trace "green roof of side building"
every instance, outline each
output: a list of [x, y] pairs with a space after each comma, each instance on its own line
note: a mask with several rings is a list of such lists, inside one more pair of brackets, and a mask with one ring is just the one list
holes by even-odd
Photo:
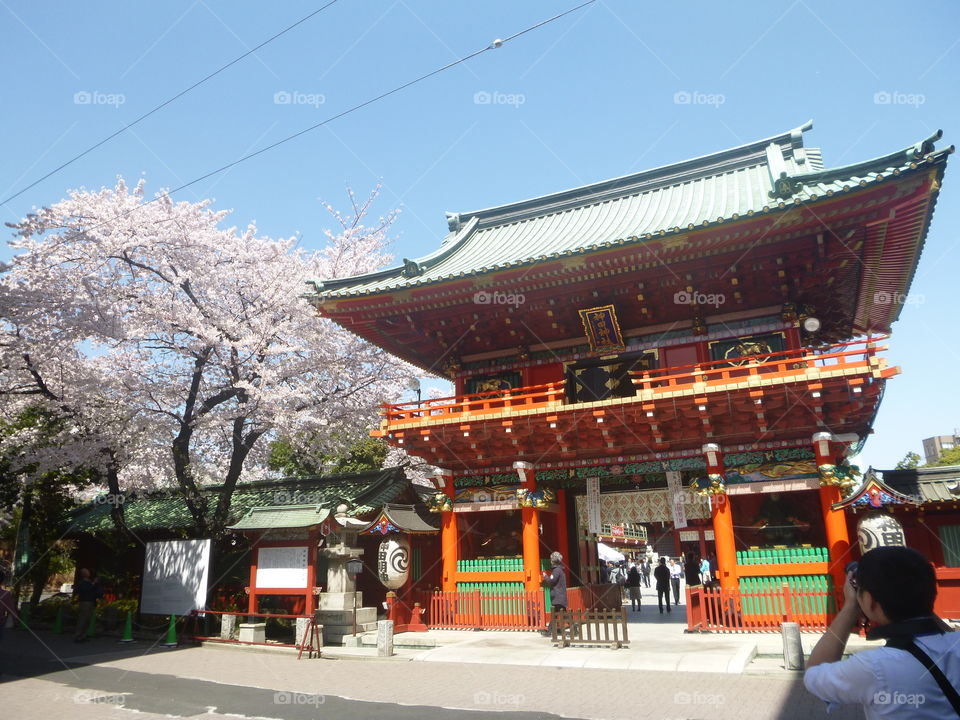
[[[309, 506], [315, 514], [317, 506], [332, 510], [340, 503], [349, 504], [351, 515], [364, 515], [400, 498], [410, 484], [401, 467], [383, 470], [309, 478], [297, 478], [238, 484], [233, 494], [227, 525], [235, 524], [252, 509], [273, 506]], [[132, 494], [123, 500], [124, 518], [128, 528], [135, 532], [190, 529], [195, 523], [183, 498], [176, 489], [142, 494]], [[110, 512], [112, 506], [96, 499], [70, 514], [67, 536], [111, 531], [114, 527]], [[204, 487], [200, 491], [210, 498], [210, 506], [214, 506], [222, 485]]]
[[951, 503], [960, 501], [960, 466], [943, 466], [939, 467], [880, 471], [884, 482], [892, 489], [916, 499], [923, 503]]
[[[917, 161], [933, 153], [940, 132], [911, 146], [865, 162], [824, 170], [819, 149], [803, 147], [803, 133], [813, 127], [810, 122], [789, 132], [702, 157], [532, 199], [476, 211], [447, 214], [450, 231], [437, 251], [416, 260], [404, 259], [404, 266], [349, 278], [310, 281], [316, 292], [313, 299], [358, 297], [431, 284], [631, 243], [640, 243], [655, 237], [711, 226], [765, 212], [804, 204], [839, 192], [879, 182], [917, 168]], [[952, 152], [952, 147], [934, 153], [938, 159]]]

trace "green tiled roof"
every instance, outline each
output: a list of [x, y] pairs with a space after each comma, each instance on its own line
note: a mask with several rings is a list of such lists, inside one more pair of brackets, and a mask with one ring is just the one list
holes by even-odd
[[283, 507], [254, 507], [236, 523], [228, 528], [235, 530], [250, 530], [296, 528], [308, 527], [321, 524], [330, 514], [330, 510], [318, 505], [295, 505]]
[[918, 499], [923, 503], [930, 503], [955, 502], [960, 500], [960, 466], [946, 466], [940, 467], [880, 471], [883, 477], [883, 481], [891, 488], [903, 494]]
[[[448, 213], [449, 232], [438, 251], [416, 260], [404, 260], [404, 266], [350, 278], [312, 281], [316, 300], [363, 296], [455, 279], [646, 240], [672, 233], [707, 227], [755, 214], [806, 203], [839, 192], [879, 182], [916, 169], [918, 161], [933, 152], [933, 142], [940, 134], [885, 156], [852, 165], [824, 170], [819, 149], [803, 147], [803, 133], [813, 126], [809, 122], [802, 127], [732, 149], [667, 166], [516, 203], [464, 213]], [[951, 148], [935, 153], [937, 158], [950, 153]]]
[[[310, 478], [299, 478], [238, 484], [233, 495], [227, 525], [233, 524], [255, 507], [299, 505], [322, 506], [332, 508], [343, 501], [351, 506], [350, 514], [363, 515], [380, 508], [383, 504], [397, 500], [410, 484], [401, 468], [391, 468], [384, 470]], [[123, 504], [124, 517], [128, 527], [135, 532], [169, 529], [177, 530], [194, 527], [193, 519], [182, 496], [175, 490], [129, 495]], [[110, 531], [114, 528], [110, 513], [112, 505], [96, 499], [71, 513], [67, 536]], [[201, 492], [208, 497], [211, 513], [215, 506], [221, 485], [203, 487]]]

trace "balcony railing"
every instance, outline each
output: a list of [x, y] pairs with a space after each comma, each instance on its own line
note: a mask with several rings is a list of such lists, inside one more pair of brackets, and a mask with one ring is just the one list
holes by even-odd
[[[626, 399], [647, 400], [679, 393], [708, 392], [738, 385], [755, 386], [817, 378], [824, 375], [843, 374], [860, 374], [884, 367], [875, 355], [888, 348], [877, 344], [884, 336], [835, 344], [821, 350], [797, 349], [659, 369], [634, 371], [630, 375], [638, 393]], [[543, 410], [562, 407], [565, 403], [565, 381], [408, 403], [385, 405], [383, 412], [388, 426], [417, 425], [426, 420], [449, 420], [470, 418], [510, 410], [530, 409]]]

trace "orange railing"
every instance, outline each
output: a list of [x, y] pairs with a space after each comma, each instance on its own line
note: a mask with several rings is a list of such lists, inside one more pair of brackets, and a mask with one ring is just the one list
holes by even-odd
[[546, 627], [547, 615], [543, 590], [515, 593], [494, 593], [479, 591], [457, 592], [434, 591], [427, 595], [427, 626], [431, 628], [455, 629], [518, 630], [536, 630]]
[[506, 408], [520, 409], [537, 407], [562, 401], [565, 382], [558, 382], [513, 389], [475, 393], [468, 395], [426, 400], [414, 403], [389, 404], [385, 406], [385, 417], [390, 424], [469, 412], [475, 415], [501, 411]]
[[690, 587], [686, 588], [688, 631], [735, 632], [751, 632], [780, 631], [782, 622], [797, 622], [801, 630], [812, 631], [825, 631], [836, 611], [835, 599], [831, 591], [799, 591], [792, 589], [785, 583], [780, 589], [754, 592], [727, 592], [720, 588]]
[[[817, 351], [806, 348], [651, 370], [631, 371], [632, 380], [637, 389], [637, 398], [648, 395], [645, 391], [652, 391], [653, 396], [680, 390], [699, 390], [739, 382], [750, 382], [750, 378], [770, 379], [779, 378], [785, 382], [810, 376], [809, 371], [816, 368], [823, 371], [851, 369], [866, 371], [872, 367], [877, 353], [888, 349], [876, 343], [887, 338], [883, 336], [835, 344]], [[565, 403], [564, 380], [553, 383], [407, 403], [385, 405], [383, 413], [389, 426], [416, 425], [424, 420], [474, 417], [509, 409], [535, 409]]]
[[887, 337], [883, 337], [834, 344], [825, 349], [815, 351], [805, 348], [748, 356], [733, 357], [722, 360], [650, 370], [632, 371], [633, 381], [640, 391], [653, 390], [655, 394], [680, 390], [694, 383], [703, 383], [708, 390], [712, 386], [748, 381], [750, 377], [791, 379], [806, 376], [811, 369], [830, 370], [855, 369], [868, 369], [871, 365], [871, 359], [888, 347], [875, 344]]

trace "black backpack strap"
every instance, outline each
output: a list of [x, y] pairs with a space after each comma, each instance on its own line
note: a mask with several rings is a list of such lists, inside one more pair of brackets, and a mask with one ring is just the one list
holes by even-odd
[[917, 646], [915, 642], [911, 642], [908, 644], [898, 645], [901, 649], [905, 650], [914, 656], [932, 675], [950, 703], [956, 713], [960, 718], [960, 695], [950, 682], [943, 672], [930, 657], [927, 653]]

